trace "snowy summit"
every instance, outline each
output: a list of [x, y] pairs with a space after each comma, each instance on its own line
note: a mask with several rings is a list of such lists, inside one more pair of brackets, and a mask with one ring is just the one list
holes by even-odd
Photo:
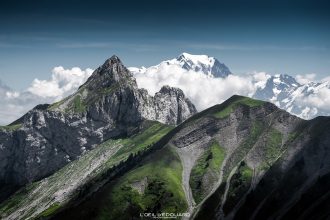
[[228, 67], [224, 64], [218, 61], [216, 58], [205, 55], [194, 55], [184, 52], [176, 58], [169, 60], [164, 61], [157, 65], [147, 68], [143, 67], [139, 68], [134, 67], [130, 67], [129, 70], [134, 73], [142, 73], [151, 72], [153, 73], [162, 72], [167, 69], [176, 68], [176, 71], [180, 71], [184, 72], [188, 71], [201, 72], [206, 75], [210, 77], [220, 78], [224, 78], [231, 74], [232, 74]]

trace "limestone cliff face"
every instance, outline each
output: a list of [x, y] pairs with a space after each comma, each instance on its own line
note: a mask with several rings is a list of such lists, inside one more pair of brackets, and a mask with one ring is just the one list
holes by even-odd
[[50, 105], [42, 105], [35, 108], [6, 128], [0, 129], [0, 186], [4, 187], [20, 185], [39, 179], [51, 174], [69, 162], [78, 158], [86, 152], [107, 139], [130, 135], [139, 130], [140, 123], [146, 120], [155, 120], [166, 124], [177, 125], [196, 113], [196, 107], [186, 98], [181, 90], [165, 86], [153, 97], [148, 95], [147, 91], [138, 88], [135, 80], [132, 75], [121, 62], [118, 57], [113, 56], [95, 71], [85, 84], [81, 86], [77, 92], [61, 101]]

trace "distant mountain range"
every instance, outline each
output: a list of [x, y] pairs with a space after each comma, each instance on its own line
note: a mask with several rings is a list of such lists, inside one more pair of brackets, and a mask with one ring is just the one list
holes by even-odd
[[[263, 82], [253, 81], [257, 86], [253, 94], [250, 94], [250, 97], [267, 101], [269, 101], [281, 108], [304, 119], [310, 119], [320, 115], [330, 115], [330, 109], [320, 108], [314, 100], [318, 94], [322, 93], [324, 89], [330, 90], [330, 82], [311, 82], [304, 84], [299, 83], [294, 77], [286, 74], [276, 74], [278, 75], [269, 76], [267, 80]], [[161, 74], [165, 75], [172, 71], [179, 73], [190, 71], [195, 72], [202, 73], [209, 77], [218, 78], [225, 78], [233, 74], [226, 65], [218, 61], [216, 58], [205, 55], [192, 55], [187, 53], [183, 53], [176, 58], [170, 60], [164, 61], [157, 65], [146, 68], [147, 67], [138, 68], [132, 67], [128, 69], [135, 74]]]
[[254, 98], [269, 101], [275, 104], [279, 107], [302, 118], [309, 119], [321, 115], [330, 115], [330, 110], [319, 109], [317, 105], [313, 105], [310, 103], [305, 103], [304, 100], [311, 99], [325, 88], [330, 90], [330, 83], [328, 82], [318, 83], [312, 82], [305, 84], [301, 84], [297, 82], [295, 78], [289, 75], [283, 74], [271, 76], [266, 82], [264, 87], [258, 88], [256, 92], [253, 96]]

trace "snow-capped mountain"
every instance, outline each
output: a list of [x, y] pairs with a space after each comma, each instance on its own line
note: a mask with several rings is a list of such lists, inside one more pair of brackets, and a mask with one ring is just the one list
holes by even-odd
[[264, 86], [265, 87], [260, 87], [258, 88], [253, 96], [254, 98], [262, 100], [268, 100], [280, 107], [283, 108], [287, 107], [286, 108], [287, 110], [291, 110], [293, 102], [295, 98], [293, 95], [295, 94], [294, 92], [301, 86], [293, 77], [285, 74], [276, 74], [278, 75], [271, 76], [266, 82]]
[[267, 81], [264, 87], [258, 88], [253, 96], [253, 97], [258, 99], [270, 101], [275, 104], [279, 107], [289, 112], [299, 116], [303, 118], [308, 119], [321, 115], [330, 115], [330, 111], [323, 108], [325, 107], [321, 100], [324, 93], [330, 92], [330, 82], [315, 83], [317, 82], [310, 82], [307, 84], [301, 84], [296, 81], [296, 79], [291, 76], [284, 74], [279, 74], [270, 77]]
[[186, 72], [188, 71], [201, 72], [210, 77], [221, 78], [227, 77], [228, 75], [232, 74], [228, 67], [224, 64], [218, 61], [216, 58], [205, 55], [194, 55], [187, 53], [183, 53], [176, 58], [169, 60], [164, 61], [157, 65], [148, 68], [142, 67], [141, 68], [131, 67], [129, 69], [133, 74], [138, 73], [154, 73], [166, 71], [171, 69], [175, 69], [175, 71], [179, 71]]

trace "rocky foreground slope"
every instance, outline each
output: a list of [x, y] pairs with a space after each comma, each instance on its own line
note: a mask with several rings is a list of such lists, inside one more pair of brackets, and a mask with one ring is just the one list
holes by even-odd
[[269, 103], [239, 96], [233, 96], [225, 102], [210, 108], [193, 116], [175, 128], [153, 122], [145, 122], [140, 132], [126, 139], [110, 140], [102, 144], [66, 166], [51, 176], [27, 186], [0, 205], [0, 212], [4, 219], [131, 219], [141, 219], [140, 213], [187, 213], [177, 219], [325, 219], [330, 216], [329, 206], [330, 196], [329, 186], [330, 180], [330, 117], [319, 117], [310, 121], [305, 121], [286, 112]]
[[61, 101], [50, 105], [39, 105], [22, 117], [8, 126], [0, 127], [0, 202], [19, 187], [50, 175], [65, 165], [77, 159], [103, 142], [111, 138], [128, 137], [138, 132], [145, 120], [152, 120], [176, 126], [197, 112], [194, 105], [186, 98], [180, 89], [165, 86], [153, 97], [149, 95], [146, 90], [138, 88], [135, 80], [132, 75], [121, 62], [118, 57], [113, 56], [95, 71], [85, 84], [81, 86], [77, 92]]

